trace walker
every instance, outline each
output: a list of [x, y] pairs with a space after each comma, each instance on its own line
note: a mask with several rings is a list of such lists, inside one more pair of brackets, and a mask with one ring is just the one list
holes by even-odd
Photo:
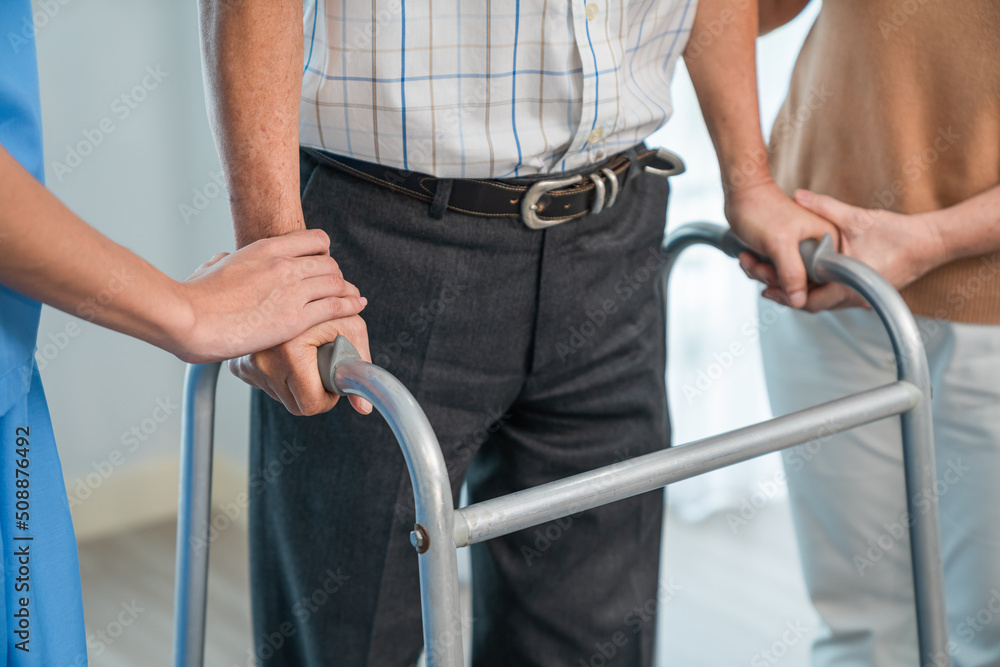
[[[414, 491], [416, 522], [410, 537], [419, 561], [424, 647], [427, 667], [462, 667], [462, 628], [456, 549], [577, 513], [772, 452], [803, 444], [813, 439], [897, 415], [901, 418], [908, 509], [913, 521], [910, 540], [921, 664], [950, 667], [938, 512], [928, 364], [916, 323], [898, 292], [869, 266], [835, 252], [829, 235], [821, 241], [804, 241], [800, 249], [812, 282], [838, 282], [853, 288], [867, 301], [886, 327], [896, 356], [898, 381], [752, 426], [620, 462], [543, 485], [456, 509], [442, 452], [426, 416], [408, 390], [389, 372], [362, 359], [343, 336], [319, 349], [319, 369], [326, 389], [341, 395], [358, 395], [368, 400], [390, 425], [404, 455]], [[201, 667], [203, 663], [207, 594], [215, 389], [220, 363], [187, 366], [184, 392], [179, 495], [173, 662], [175, 667]], [[662, 280], [664, 289], [680, 251], [697, 243], [711, 245], [733, 258], [749, 249], [724, 226], [693, 222], [667, 236]]]

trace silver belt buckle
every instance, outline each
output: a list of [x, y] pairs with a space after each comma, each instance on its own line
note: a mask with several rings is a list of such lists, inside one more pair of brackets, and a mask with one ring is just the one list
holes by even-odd
[[[545, 229], [566, 222], [566, 219], [560, 219], [545, 221], [538, 217], [540, 199], [548, 192], [577, 184], [584, 180], [582, 175], [574, 175], [566, 178], [538, 181], [527, 190], [521, 201], [521, 217], [527, 227], [536, 230]], [[598, 173], [590, 174], [589, 178], [594, 182], [595, 192], [595, 201], [591, 210], [594, 215], [603, 209], [613, 205], [619, 192], [619, 182], [614, 173], [606, 167], [599, 172], [607, 177], [611, 185], [610, 195], [606, 200], [603, 180]], [[655, 161], [666, 163], [668, 167], [657, 167], [649, 164], [643, 169], [650, 173], [667, 177], [684, 173], [686, 168], [682, 159], [670, 151], [661, 148], [656, 150]]]
[[545, 229], [559, 224], [567, 220], [557, 220], [545, 221], [540, 219], [537, 214], [539, 210], [539, 201], [547, 192], [579, 183], [584, 179], [581, 175], [574, 175], [563, 179], [545, 180], [534, 183], [523, 196], [521, 204], [521, 216], [525, 225], [531, 229], [538, 230]]

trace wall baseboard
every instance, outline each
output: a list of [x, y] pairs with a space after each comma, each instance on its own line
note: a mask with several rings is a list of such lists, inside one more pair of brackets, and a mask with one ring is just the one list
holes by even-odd
[[[66, 482], [72, 517], [78, 542], [91, 541], [157, 523], [176, 519], [178, 495], [179, 461], [175, 457], [152, 460], [113, 470], [105, 477], [95, 474]], [[235, 523], [246, 527], [247, 515], [245, 505], [237, 502], [247, 491], [247, 465], [224, 455], [217, 455], [213, 463], [213, 526], [220, 531]]]

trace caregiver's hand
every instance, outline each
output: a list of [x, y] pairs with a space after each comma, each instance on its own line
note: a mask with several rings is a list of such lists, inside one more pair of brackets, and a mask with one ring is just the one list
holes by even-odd
[[782, 303], [798, 308], [807, 304], [807, 273], [799, 251], [799, 241], [810, 238], [818, 239], [828, 232], [838, 237], [837, 227], [794, 202], [771, 181], [767, 181], [732, 192], [726, 199], [726, 213], [732, 229], [749, 247], [772, 260], [773, 266], [759, 263], [748, 253], [743, 253], [740, 259], [755, 267], [766, 267], [769, 287]]
[[[340, 396], [326, 391], [322, 384], [318, 369], [317, 349], [324, 344], [335, 340], [338, 335], [346, 336], [366, 361], [371, 361], [367, 328], [360, 316], [354, 316], [328, 321], [311, 328], [293, 340], [268, 350], [248, 355], [229, 361], [232, 373], [245, 382], [264, 391], [272, 398], [282, 403], [295, 416], [308, 416], [322, 413], [334, 408]], [[352, 395], [350, 401], [355, 410], [366, 415], [373, 410], [368, 401]]]
[[[906, 215], [879, 209], [866, 209], [846, 204], [832, 197], [799, 189], [794, 196], [796, 202], [834, 223], [841, 232], [841, 252], [872, 267], [898, 289], [905, 287], [949, 259], [947, 247], [932, 217], [941, 213]], [[812, 312], [828, 309], [868, 306], [851, 288], [838, 284], [817, 286], [810, 291], [805, 309]], [[773, 269], [746, 256], [741, 258], [741, 265], [749, 275], [770, 285], [764, 292], [764, 296], [782, 302]]]
[[178, 343], [178, 356], [188, 361], [212, 361], [228, 359], [267, 349], [296, 337], [315, 325], [330, 320], [356, 315], [363, 309], [366, 303], [355, 286], [345, 281], [337, 263], [329, 255], [329, 238], [322, 230], [303, 230], [257, 241], [231, 254], [220, 253], [198, 268], [186, 282], [179, 283], [184, 302], [189, 308], [190, 327], [185, 327]]

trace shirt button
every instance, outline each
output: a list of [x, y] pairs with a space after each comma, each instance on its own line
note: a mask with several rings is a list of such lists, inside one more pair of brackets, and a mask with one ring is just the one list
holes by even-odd
[[591, 131], [591, 132], [588, 136], [588, 141], [591, 143], [596, 143], [601, 141], [604, 136], [604, 132], [602, 128], [598, 127]]
[[599, 10], [597, 3], [590, 3], [586, 5], [586, 16], [588, 20], [593, 20], [598, 16]]

